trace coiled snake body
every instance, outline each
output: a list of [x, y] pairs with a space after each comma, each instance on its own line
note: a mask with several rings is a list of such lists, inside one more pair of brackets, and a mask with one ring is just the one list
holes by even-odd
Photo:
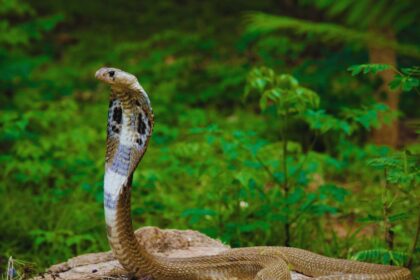
[[149, 98], [144, 90], [138, 82], [135, 76], [115, 68], [101, 68], [96, 73], [96, 78], [111, 86], [110, 104], [108, 118], [106, 159], [104, 185], [104, 205], [108, 240], [115, 256], [125, 269], [140, 279], [157, 280], [205, 280], [228, 279], [291, 279], [289, 268], [317, 279], [343, 279], [399, 280], [412, 279], [409, 270], [405, 268], [329, 258], [302, 249], [283, 247], [257, 247], [232, 249], [218, 255], [187, 258], [167, 258], [155, 256], [147, 252], [143, 246], [139, 244], [134, 235], [131, 219], [130, 194], [133, 173], [145, 152], [153, 129], [153, 114]]

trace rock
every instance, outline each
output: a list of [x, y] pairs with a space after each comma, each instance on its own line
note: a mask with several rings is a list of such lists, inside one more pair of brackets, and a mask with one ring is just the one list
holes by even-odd
[[[214, 255], [229, 249], [230, 247], [199, 232], [190, 230], [164, 230], [154, 227], [145, 227], [137, 230], [135, 234], [139, 241], [146, 247], [148, 251], [160, 256], [175, 257], [189, 257], [209, 255]], [[32, 279], [37, 280], [76, 280], [93, 279], [112, 280], [110, 279], [120, 280], [129, 279], [128, 273], [120, 265], [111, 252], [104, 252], [100, 253], [94, 253], [82, 255], [72, 258], [65, 262], [51, 266], [44, 274]], [[302, 280], [311, 278], [293, 272], [292, 275], [293, 280]]]

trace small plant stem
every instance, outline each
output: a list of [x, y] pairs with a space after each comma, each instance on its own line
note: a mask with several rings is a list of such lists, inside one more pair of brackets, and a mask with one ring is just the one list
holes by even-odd
[[287, 133], [287, 128], [288, 116], [286, 112], [282, 129], [283, 152], [283, 165], [284, 181], [283, 185], [284, 197], [286, 202], [287, 208], [285, 212], [286, 217], [286, 221], [284, 225], [285, 237], [284, 245], [286, 246], [290, 246], [290, 226], [289, 219], [288, 198], [289, 193], [288, 176], [287, 155], [287, 146], [288, 142]]
[[[417, 221], [416, 230], [411, 248], [409, 252], [409, 257], [407, 263], [407, 268], [411, 268], [413, 264], [413, 257], [416, 250], [417, 245], [420, 233], [420, 211], [418, 203], [416, 208], [418, 213], [417, 216]], [[403, 157], [404, 171], [405, 175], [408, 175], [409, 171], [408, 162], [408, 158], [407, 151], [403, 151]], [[419, 199], [415, 199], [416, 202]]]
[[413, 243], [411, 249], [409, 253], [409, 259], [408, 257], [407, 267], [410, 269], [413, 263], [413, 258], [417, 245], [420, 233], [420, 213], [419, 211], [418, 215], [416, 231], [413, 241]]
[[299, 174], [302, 170], [308, 158], [309, 152], [312, 150], [315, 143], [317, 139], [317, 134], [315, 134], [314, 140], [313, 140], [308, 149], [302, 161], [298, 167], [288, 178], [288, 183], [289, 185], [295, 183]]
[[286, 197], [287, 197], [289, 189], [288, 182], [288, 175], [287, 156], [287, 150], [288, 140], [286, 135], [287, 117], [286, 115], [283, 131], [283, 164], [284, 182], [284, 186], [283, 186], [285, 193]]
[[384, 172], [385, 178], [385, 196], [383, 204], [384, 225], [384, 234], [385, 232], [384, 238], [386, 243], [389, 250], [392, 251], [394, 247], [394, 235], [395, 235], [393, 230], [392, 227], [393, 226], [389, 219], [390, 211], [391, 211], [390, 207], [386, 198], [386, 194], [389, 189], [389, 187], [387, 177], [387, 171], [385, 168]]

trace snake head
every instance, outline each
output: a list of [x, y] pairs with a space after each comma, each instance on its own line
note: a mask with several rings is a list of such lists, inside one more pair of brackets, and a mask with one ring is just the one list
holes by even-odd
[[96, 79], [97, 79], [107, 84], [111, 85], [112, 88], [116, 89], [133, 88], [137, 86], [138, 84], [137, 78], [133, 75], [116, 68], [106, 67], [101, 67], [95, 74]]

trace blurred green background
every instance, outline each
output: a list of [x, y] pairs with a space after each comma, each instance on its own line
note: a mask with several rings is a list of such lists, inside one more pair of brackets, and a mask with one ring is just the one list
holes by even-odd
[[103, 66], [113, 66], [135, 74], [150, 96], [155, 114], [155, 128], [148, 152], [135, 175], [132, 205], [135, 227], [152, 225], [164, 228], [196, 229], [233, 246], [272, 245], [289, 245], [336, 257], [409, 266], [415, 275], [420, 274], [419, 216], [419, 104], [419, 9], [416, 1], [369, 0], [271, 1], [129, 1], [0, 0], [0, 7], [0, 206], [0, 271], [4, 273], [9, 255], [24, 262], [17, 271], [26, 276], [78, 254], [108, 250], [102, 207], [102, 188], [109, 89], [94, 79], [95, 70]]

